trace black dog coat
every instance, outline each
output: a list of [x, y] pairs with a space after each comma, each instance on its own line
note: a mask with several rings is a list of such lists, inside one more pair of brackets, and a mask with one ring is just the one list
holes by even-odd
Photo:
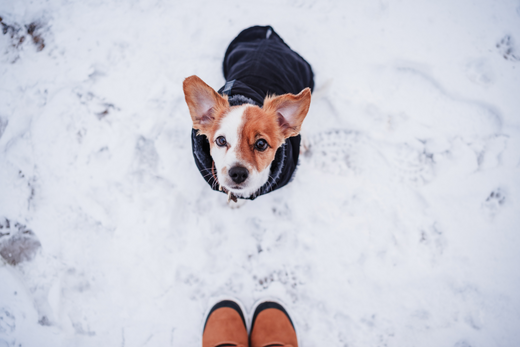
[[[228, 95], [228, 100], [231, 106], [249, 103], [262, 107], [266, 95], [280, 95], [288, 93], [297, 94], [308, 87], [313, 91], [314, 85], [312, 68], [304, 59], [290, 48], [270, 26], [254, 26], [243, 31], [231, 42], [225, 54], [223, 65], [224, 76], [227, 82], [218, 92]], [[248, 199], [254, 199], [259, 196], [275, 190], [284, 186], [290, 182], [297, 167], [301, 137], [299, 135], [288, 138], [285, 142], [277, 151], [270, 168], [269, 180], [256, 192]], [[196, 164], [203, 177], [214, 190], [219, 190], [213, 171], [213, 160], [210, 154], [210, 146], [206, 136], [196, 136], [197, 130], [192, 129], [192, 146]]]

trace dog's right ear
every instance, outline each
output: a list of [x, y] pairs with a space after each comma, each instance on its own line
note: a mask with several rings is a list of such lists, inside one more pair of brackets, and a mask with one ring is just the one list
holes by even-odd
[[192, 118], [194, 129], [199, 129], [202, 134], [206, 133], [211, 127], [215, 119], [215, 115], [220, 111], [230, 107], [226, 97], [220, 95], [198, 77], [194, 75], [185, 79], [183, 83], [183, 88], [186, 102], [189, 108], [190, 114]]

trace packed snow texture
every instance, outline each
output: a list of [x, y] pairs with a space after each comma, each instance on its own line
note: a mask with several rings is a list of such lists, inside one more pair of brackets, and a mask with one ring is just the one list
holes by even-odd
[[[461, 347], [520, 346], [520, 1], [418, 1], [414, 0], [326, 1], [142, 1], [0, 0], [0, 333], [0, 346], [200, 346], [205, 313], [216, 300], [233, 297], [244, 305], [247, 316], [258, 300], [278, 299], [293, 317], [301, 346], [446, 346]], [[226, 46], [243, 28], [271, 24], [284, 40], [313, 65], [317, 85], [304, 129], [306, 148], [292, 184], [242, 205], [227, 204], [225, 195], [211, 190], [195, 167], [190, 145], [191, 121], [181, 88], [184, 77], [196, 74], [217, 90], [224, 84], [221, 65]]]

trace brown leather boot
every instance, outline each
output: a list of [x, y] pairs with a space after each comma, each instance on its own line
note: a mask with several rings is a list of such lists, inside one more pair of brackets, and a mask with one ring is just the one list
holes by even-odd
[[297, 338], [294, 326], [287, 312], [280, 304], [273, 302], [264, 302], [259, 305], [254, 312], [250, 335], [250, 347], [273, 347], [277, 346], [292, 347], [298, 347]]
[[202, 347], [248, 347], [248, 337], [246, 325], [243, 313], [238, 304], [232, 301], [226, 300], [227, 301], [222, 301], [213, 306], [208, 315], [204, 328], [202, 340]]

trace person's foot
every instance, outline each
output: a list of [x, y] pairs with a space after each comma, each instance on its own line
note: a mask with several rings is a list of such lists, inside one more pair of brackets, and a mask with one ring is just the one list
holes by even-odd
[[202, 345], [204, 347], [248, 347], [248, 337], [246, 325], [243, 313], [238, 304], [232, 301], [226, 300], [220, 302], [213, 306], [209, 313], [203, 330]]
[[257, 307], [253, 315], [250, 336], [250, 347], [273, 347], [278, 346], [291, 347], [298, 347], [297, 338], [294, 326], [288, 314], [280, 304], [273, 302], [264, 302]]

